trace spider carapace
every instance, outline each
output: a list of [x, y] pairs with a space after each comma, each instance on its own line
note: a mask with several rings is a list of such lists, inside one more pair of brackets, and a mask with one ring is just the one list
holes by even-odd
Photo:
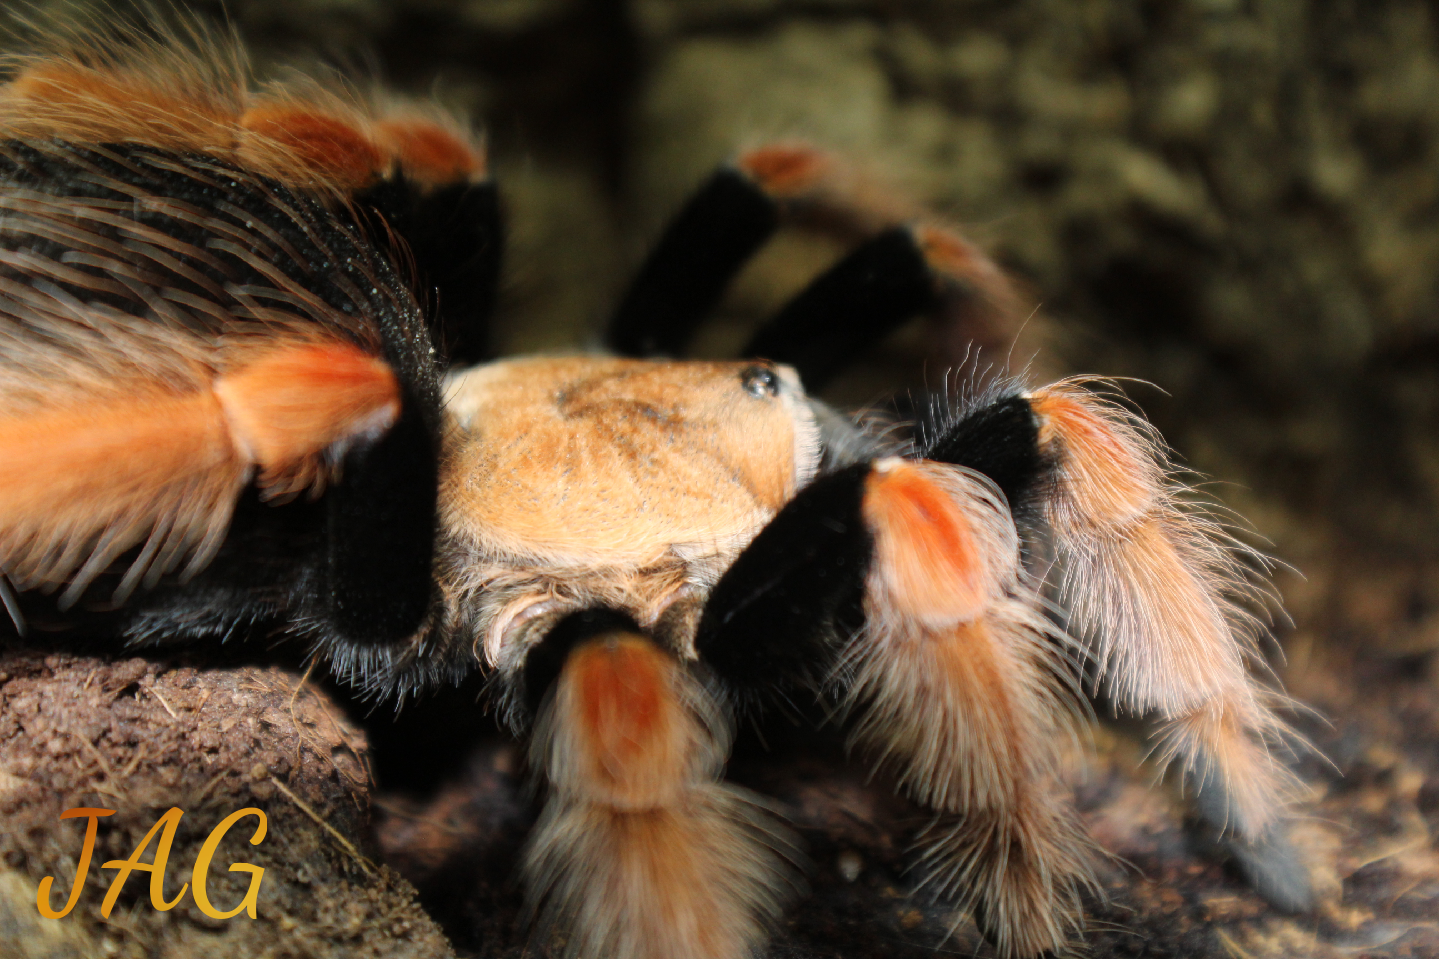
[[[921, 399], [919, 421], [875, 428], [808, 395], [898, 324], [926, 312], [966, 326], [987, 355], [999, 355], [1024, 311], [1004, 275], [975, 247], [938, 224], [888, 221], [833, 157], [802, 143], [748, 150], [705, 182], [670, 225], [617, 309], [605, 335], [610, 354], [492, 359], [485, 330], [501, 249], [498, 207], [482, 150], [463, 125], [434, 108], [306, 81], [252, 88], [233, 43], [123, 30], [82, 34], [11, 62], [0, 100], [0, 554], [15, 622], [105, 632], [118, 648], [290, 633], [340, 677], [374, 694], [405, 695], [486, 670], [547, 797], [521, 868], [529, 900], [568, 955], [724, 959], [756, 951], [798, 890], [794, 841], [769, 806], [723, 780], [733, 715], [807, 692], [821, 698], [912, 799], [934, 814], [917, 854], [928, 887], [974, 918], [1003, 958], [1061, 950], [1077, 930], [1095, 851], [1069, 805], [1060, 769], [1093, 683], [1121, 710], [1157, 716], [1160, 758], [1180, 762], [1212, 819], [1245, 842], [1277, 844], [1290, 780], [1273, 747], [1286, 741], [1273, 690], [1258, 681], [1255, 560], [1181, 486], [1153, 429], [1089, 381], [1034, 385], [999, 371], [962, 396]], [[747, 258], [785, 222], [806, 221], [857, 239], [855, 249], [763, 325], [737, 362], [676, 361], [694, 330]]]

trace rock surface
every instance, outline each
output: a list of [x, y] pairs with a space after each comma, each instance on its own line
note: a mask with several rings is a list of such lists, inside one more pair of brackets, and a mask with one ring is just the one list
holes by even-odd
[[[195, 959], [217, 956], [432, 958], [453, 954], [444, 936], [416, 902], [413, 888], [393, 871], [366, 858], [371, 788], [365, 737], [328, 698], [280, 668], [196, 669], [138, 659], [105, 660], [12, 652], [0, 657], [0, 947], [7, 959], [134, 957], [138, 959]], [[230, 911], [245, 897], [250, 878], [228, 866], [239, 861], [263, 868], [255, 918], [215, 919], [196, 906], [194, 865], [204, 843], [222, 819], [241, 809], [261, 809], [268, 821], [257, 845], [247, 845], [258, 820], [248, 815], [223, 836], [205, 886], [214, 910]], [[174, 911], [154, 909], [149, 872], [131, 873], [110, 910], [102, 908], [118, 872], [101, 864], [131, 858], [161, 817], [173, 807], [182, 811], [160, 893]], [[37, 912], [37, 887], [43, 876], [54, 877], [49, 906], [61, 911], [70, 895], [85, 832], [85, 819], [61, 822], [62, 812], [79, 807], [110, 809], [115, 815], [102, 818], [87, 879], [72, 913], [59, 919], [42, 919]], [[154, 838], [138, 861], [155, 864], [164, 837]]]

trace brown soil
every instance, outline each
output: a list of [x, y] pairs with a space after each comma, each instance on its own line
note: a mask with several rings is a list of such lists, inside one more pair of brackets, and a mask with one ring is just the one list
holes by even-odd
[[[0, 657], [0, 942], [7, 958], [127, 956], [148, 959], [225, 956], [324, 957], [384, 956], [429, 959], [453, 955], [442, 933], [415, 901], [414, 889], [401, 876], [365, 857], [371, 806], [364, 737], [325, 696], [279, 669], [204, 670], [170, 667], [140, 659], [102, 661], [64, 655], [39, 656], [16, 652]], [[241, 820], [220, 847], [205, 887], [217, 911], [239, 904], [250, 881], [246, 873], [228, 873], [228, 863], [247, 862], [264, 868], [256, 919], [217, 920], [204, 915], [190, 892], [169, 913], [152, 909], [148, 873], [132, 874], [108, 917], [101, 905], [116, 873], [98, 867], [106, 861], [128, 859], [158, 819], [173, 806], [184, 811], [169, 858], [163, 895], [172, 900], [191, 875], [200, 847], [220, 820], [241, 808], [260, 808], [269, 818], [259, 846], [246, 845], [257, 820]], [[115, 809], [100, 828], [86, 885], [74, 912], [62, 919], [41, 919], [36, 910], [37, 882], [44, 876], [55, 877], [50, 906], [61, 909], [72, 886], [85, 820], [60, 821], [61, 813], [76, 806]], [[141, 861], [154, 862], [155, 842]]]

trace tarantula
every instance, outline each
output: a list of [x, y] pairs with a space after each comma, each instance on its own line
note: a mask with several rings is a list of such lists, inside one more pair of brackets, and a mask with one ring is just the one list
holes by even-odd
[[[923, 311], [948, 310], [990, 345], [1003, 343], [1020, 299], [987, 256], [942, 226], [875, 222], [835, 160], [808, 146], [783, 143], [746, 152], [701, 187], [665, 233], [608, 326], [609, 354], [492, 359], [485, 334], [501, 250], [498, 204], [483, 150], [464, 125], [435, 108], [299, 81], [251, 89], [239, 49], [223, 41], [124, 32], [80, 34], [12, 62], [0, 99], [0, 562], [15, 623], [104, 632], [119, 648], [286, 631], [342, 678], [374, 694], [409, 695], [484, 669], [549, 792], [521, 869], [532, 905], [563, 930], [570, 955], [736, 958], [757, 949], [794, 888], [792, 839], [766, 805], [722, 781], [732, 715], [804, 691], [831, 699], [856, 739], [893, 769], [898, 787], [935, 814], [920, 854], [931, 886], [973, 916], [1004, 958], [1062, 949], [1077, 927], [1094, 851], [1060, 786], [1061, 751], [1086, 711], [1081, 686], [1102, 687], [1121, 709], [1160, 716], [1160, 758], [1180, 761], [1228, 829], [1258, 843], [1279, 830], [1289, 777], [1271, 750], [1285, 735], [1272, 692], [1257, 681], [1250, 556], [1176, 482], [1162, 442], [1144, 420], [1080, 379], [1036, 387], [1002, 374], [962, 402], [921, 402], [912, 428], [872, 430], [809, 395], [892, 327]], [[862, 243], [762, 327], [737, 363], [672, 360], [735, 272], [784, 220], [800, 216], [865, 235]]]

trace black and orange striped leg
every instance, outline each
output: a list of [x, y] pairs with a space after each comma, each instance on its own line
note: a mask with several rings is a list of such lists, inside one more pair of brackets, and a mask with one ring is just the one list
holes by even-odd
[[[376, 117], [347, 117], [326, 111], [326, 103], [257, 103], [239, 118], [241, 128], [287, 145], [317, 171], [331, 171], [350, 157], [364, 160], [344, 182], [353, 191], [350, 201], [375, 236], [394, 235], [403, 245], [433, 343], [445, 361], [462, 365], [492, 358], [489, 329], [502, 255], [502, 224], [497, 189], [489, 178], [484, 148], [456, 126], [398, 104]], [[419, 631], [434, 608], [433, 570], [439, 454], [438, 397], [408, 392], [395, 425], [375, 441], [347, 451], [338, 481], [325, 497], [326, 557], [311, 600], [323, 610], [326, 642], [340, 672], [363, 678], [387, 671], [369, 658]], [[429, 343], [391, 352], [394, 363], [402, 365], [429, 348]]]
[[[383, 359], [339, 337], [301, 328], [267, 338], [254, 336], [215, 356], [209, 369], [189, 361], [166, 370], [164, 353], [151, 350], [148, 368], [122, 365], [127, 337], [144, 338], [144, 328], [110, 335], [114, 358], [96, 348], [86, 360], [107, 370], [108, 379], [89, 376], [86, 366], [52, 371], [31, 403], [19, 402], [0, 422], [7, 496], [0, 506], [0, 535], [6, 575], [24, 590], [64, 587], [59, 604], [63, 611], [96, 586], [96, 601], [112, 608], [142, 585], [151, 590], [169, 573], [170, 586], [138, 597], [127, 614], [136, 639], [149, 639], [145, 622], [154, 612], [220, 635], [242, 623], [260, 621], [299, 599], [329, 634], [371, 643], [400, 638], [413, 631], [428, 610], [434, 518], [435, 425], [426, 421], [411, 389]], [[337, 537], [309, 575], [301, 571], [310, 551], [317, 511], [327, 515]], [[364, 457], [399, 451], [409, 454], [375, 471], [355, 468]], [[387, 532], [383, 525], [397, 510], [415, 521]], [[219, 554], [219, 575], [188, 581]], [[250, 521], [237, 531], [230, 522], [238, 501]], [[303, 494], [329, 487], [322, 504], [307, 503]], [[358, 577], [368, 577], [372, 591], [354, 597]], [[22, 335], [10, 331], [17, 354], [24, 350]], [[378, 560], [374, 536], [389, 537]], [[227, 550], [233, 539], [253, 549]], [[241, 497], [252, 481], [258, 492]]]
[[780, 144], [748, 151], [710, 178], [670, 224], [623, 299], [610, 324], [606, 343], [620, 354], [681, 356], [699, 324], [749, 258], [784, 224], [802, 225], [860, 245], [808, 286], [757, 331], [743, 353], [795, 366], [809, 390], [821, 388], [837, 371], [905, 322], [925, 313], [957, 328], [986, 354], [986, 361], [999, 366], [1023, 316], [1020, 300], [1007, 278], [987, 256], [954, 232], [925, 220], [898, 203], [886, 202], [883, 191], [853, 176], [837, 159], [806, 145]]
[[[1203, 509], [1185, 502], [1185, 488], [1173, 479], [1163, 446], [1150, 425], [1080, 382], [1065, 381], [1031, 391], [1016, 391], [997, 403], [1030, 409], [1040, 466], [1029, 488], [1010, 491], [1014, 498], [1039, 512], [1054, 541], [1058, 567], [1053, 573], [1073, 633], [1093, 646], [1098, 681], [1122, 709], [1159, 716], [1166, 725], [1160, 745], [1165, 759], [1178, 759], [1198, 781], [1222, 780], [1229, 795], [1226, 826], [1256, 839], [1280, 816], [1288, 778], [1268, 747], [1282, 743], [1286, 731], [1271, 709], [1276, 698], [1255, 680], [1248, 667], [1256, 663], [1259, 626], [1246, 604], [1263, 598], [1246, 563], [1252, 557]], [[928, 444], [927, 456], [963, 459], [949, 435], [975, 429], [978, 412], [966, 414]]]
[[892, 766], [903, 789], [940, 815], [920, 839], [923, 884], [968, 909], [1002, 957], [1034, 956], [1061, 949], [1081, 922], [1080, 892], [1092, 884], [1093, 845], [1076, 818], [1060, 774], [1064, 750], [1076, 743], [1075, 724], [1082, 714], [1068, 639], [1048, 620], [1021, 567], [1018, 531], [1000, 494], [983, 476], [932, 461], [879, 460], [866, 480], [865, 521], [875, 533], [875, 560], [865, 583], [865, 626], [846, 650], [845, 706], [855, 719], [854, 735]]
[[1029, 392], [1013, 383], [922, 433], [923, 455], [979, 469], [998, 483], [1031, 541], [1049, 540], [1056, 566], [1045, 571], [1068, 613], [1068, 628], [1091, 648], [1095, 686], [1118, 710], [1157, 719], [1159, 761], [1179, 763], [1201, 814], [1215, 825], [1257, 889], [1282, 908], [1302, 909], [1311, 896], [1305, 868], [1287, 840], [1283, 811], [1295, 785], [1282, 760], [1294, 738], [1275, 711], [1284, 698], [1257, 681], [1250, 668], [1264, 666], [1256, 643], [1263, 632], [1251, 609], [1262, 605], [1262, 559], [1235, 542], [1202, 506], [1189, 502], [1152, 427], [1132, 413], [1077, 381], [1064, 381]]
[[918, 843], [924, 884], [973, 914], [1003, 956], [1033, 956], [1062, 946], [1079, 920], [1079, 891], [1089, 880], [1090, 844], [1067, 807], [1067, 792], [1059, 780], [1060, 752], [1073, 737], [1072, 722], [1080, 712], [1068, 642], [1044, 615], [1021, 570], [1018, 533], [995, 486], [971, 471], [931, 462], [888, 458], [857, 465], [816, 480], [787, 505], [721, 579], [705, 611], [697, 642], [698, 655], [730, 686], [752, 701], [797, 685], [828, 689], [848, 716], [854, 740], [892, 769], [901, 788], [937, 815]]
[[[540, 697], [531, 750], [532, 764], [548, 781], [548, 798], [521, 865], [529, 902], [545, 934], [555, 936], [567, 956], [624, 956], [633, 959], [741, 959], [753, 953], [793, 891], [795, 850], [789, 837], [773, 816], [746, 793], [719, 781], [729, 744], [728, 726], [717, 704], [690, 675], [686, 666], [618, 615], [591, 610], [562, 620], [541, 645], [552, 647], [525, 669], [524, 684], [531, 699]], [[554, 676], [541, 696], [546, 675]]]

